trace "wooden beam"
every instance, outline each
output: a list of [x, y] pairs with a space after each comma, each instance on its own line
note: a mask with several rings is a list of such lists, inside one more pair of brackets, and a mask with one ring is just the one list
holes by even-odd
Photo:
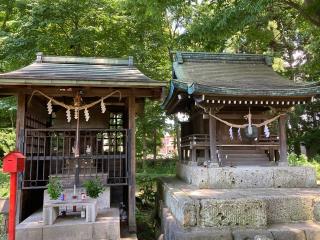
[[[17, 96], [17, 106], [16, 127], [16, 150], [21, 151], [23, 154], [24, 150], [24, 146], [25, 128], [26, 103], [26, 95], [23, 93], [18, 93]], [[22, 173], [19, 173], [18, 178], [17, 202], [16, 217], [16, 223], [20, 223], [22, 219], [22, 203], [23, 199], [22, 182]]]
[[285, 114], [279, 116], [279, 135], [280, 153], [280, 157], [278, 165], [281, 166], [288, 166], [287, 151], [287, 142], [286, 129], [286, 125], [287, 115]]
[[[99, 87], [101, 88], [81, 87], [48, 87], [24, 86], [14, 86], [10, 87], [6, 86], [5, 88], [0, 88], [0, 95], [14, 95], [20, 92], [31, 95], [34, 90], [38, 90], [52, 97], [57, 97], [61, 96], [70, 97], [74, 97], [79, 90], [83, 90], [83, 97], [103, 97], [116, 90], [120, 91], [122, 97], [128, 97], [132, 92], [132, 88], [107, 88]], [[134, 88], [134, 93], [137, 98], [142, 97], [147, 97], [155, 99], [160, 99], [162, 94], [162, 88]], [[119, 97], [116, 93], [113, 97]]]
[[136, 124], [135, 120], [136, 116], [135, 109], [135, 95], [133, 94], [128, 97], [128, 115], [129, 119], [130, 139], [130, 157], [129, 161], [130, 173], [129, 180], [130, 178], [128, 189], [128, 203], [129, 209], [128, 213], [129, 229], [130, 232], [136, 232], [136, 218], [135, 213], [136, 203], [135, 199], [136, 183], [136, 145], [135, 136]]
[[212, 163], [213, 166], [219, 166], [216, 151], [217, 153], [216, 134], [216, 119], [214, 118], [210, 115], [209, 118], [209, 127], [210, 145], [210, 159]]

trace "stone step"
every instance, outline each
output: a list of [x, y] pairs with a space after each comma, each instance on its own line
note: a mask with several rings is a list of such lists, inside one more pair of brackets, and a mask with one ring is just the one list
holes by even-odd
[[162, 184], [163, 198], [164, 204], [169, 208], [173, 215], [182, 226], [188, 227], [264, 227], [271, 224], [280, 223], [288, 223], [311, 220], [320, 220], [320, 188], [309, 189], [303, 188], [293, 189], [275, 188], [239, 189], [199, 189], [175, 179], [170, 180], [164, 180]]
[[310, 167], [290, 167], [268, 166], [263, 167], [257, 166], [234, 166], [218, 167], [191, 166], [180, 162], [177, 166], [177, 175], [188, 184], [191, 184], [200, 188], [223, 189], [273, 188], [302, 188], [315, 187], [317, 186], [316, 173], [314, 169]]
[[187, 229], [180, 226], [168, 208], [163, 208], [161, 212], [162, 240], [182, 239], [187, 240], [320, 240], [320, 225], [312, 221], [309, 221], [297, 223], [275, 224], [270, 225], [265, 228], [240, 228], [236, 227], [216, 228], [208, 227], [202, 228], [192, 227]]
[[52, 225], [44, 225], [42, 219], [42, 210], [31, 215], [16, 227], [16, 240], [21, 240], [86, 240], [90, 239], [95, 240], [107, 239], [112, 240], [120, 240], [120, 224], [119, 209], [115, 208], [108, 208], [100, 211], [95, 222], [87, 222], [83, 219], [71, 215], [63, 218], [58, 218], [56, 222]]

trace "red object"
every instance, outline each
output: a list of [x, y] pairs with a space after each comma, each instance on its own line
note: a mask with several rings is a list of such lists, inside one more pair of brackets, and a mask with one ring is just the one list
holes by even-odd
[[13, 173], [22, 172], [24, 169], [25, 156], [22, 153], [18, 152], [11, 152], [5, 156], [3, 160], [3, 171], [9, 173]]
[[11, 240], [15, 240], [15, 230], [16, 208], [16, 202], [17, 180], [17, 174], [18, 172], [22, 172], [24, 169], [25, 156], [22, 153], [18, 152], [11, 152], [5, 156], [3, 160], [3, 171], [9, 173], [10, 173], [10, 195], [9, 200], [10, 198], [9, 217], [9, 229], [8, 233], [9, 237], [8, 239]]

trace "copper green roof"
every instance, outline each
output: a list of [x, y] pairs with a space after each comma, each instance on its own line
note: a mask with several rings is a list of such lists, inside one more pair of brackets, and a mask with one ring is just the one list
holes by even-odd
[[177, 52], [174, 56], [173, 68], [174, 78], [171, 82], [169, 93], [165, 102], [164, 107], [169, 102], [174, 92], [180, 91], [195, 95], [203, 94], [213, 96], [233, 96], [237, 97], [241, 96], [248, 97], [266, 96], [275, 97], [311, 97], [320, 94], [320, 87], [318, 83], [296, 83], [281, 76], [272, 69], [272, 60], [269, 56], [250, 54], [222, 54], [195, 52]]
[[43, 56], [40, 54], [35, 62], [30, 65], [18, 70], [11, 72], [0, 74], [0, 85], [38, 85], [71, 86], [82, 86], [105, 87], [142, 87], [146, 88], [153, 87], [162, 87], [167, 85], [163, 82], [153, 80], [146, 76], [133, 65], [133, 59], [130, 57], [126, 59], [95, 58], [87, 57], [69, 57]]

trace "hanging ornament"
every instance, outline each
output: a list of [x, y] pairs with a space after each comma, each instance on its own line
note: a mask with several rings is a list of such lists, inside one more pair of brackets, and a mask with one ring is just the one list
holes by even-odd
[[106, 106], [102, 98], [101, 101], [101, 112], [104, 113], [106, 112]]
[[49, 115], [51, 115], [53, 111], [52, 102], [52, 100], [50, 100], [47, 104], [47, 110]]
[[238, 138], [241, 142], [242, 140], [241, 133], [241, 129], [239, 127], [238, 130]]
[[67, 109], [66, 112], [67, 122], [71, 122], [71, 113], [70, 109]]
[[88, 122], [90, 118], [90, 116], [89, 112], [87, 108], [85, 108], [84, 113], [86, 122]]
[[270, 131], [267, 125], [265, 125], [264, 128], [264, 133], [266, 138], [269, 138], [270, 136]]
[[74, 118], [77, 119], [79, 118], [79, 110], [77, 107], [74, 111]]
[[230, 139], [233, 140], [233, 130], [231, 126], [229, 129], [229, 131]]

